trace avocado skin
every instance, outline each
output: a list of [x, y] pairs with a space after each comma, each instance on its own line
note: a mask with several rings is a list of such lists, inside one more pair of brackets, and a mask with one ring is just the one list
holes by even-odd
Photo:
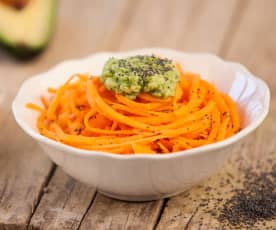
[[22, 43], [23, 44], [18, 44], [12, 45], [6, 42], [0, 38], [0, 45], [2, 49], [6, 51], [12, 55], [16, 58], [20, 60], [24, 60], [32, 58], [38, 55], [39, 54], [46, 48], [47, 44], [45, 46], [37, 47], [32, 47]]
[[0, 34], [0, 48], [1, 48], [6, 51], [10, 54], [14, 56], [16, 58], [20, 60], [25, 60], [30, 59], [35, 57], [39, 54], [47, 47], [50, 40], [53, 34], [55, 22], [55, 17], [56, 19], [58, 1], [57, 0], [53, 0], [51, 6], [51, 12], [49, 16], [49, 21], [50, 27], [47, 35], [45, 35], [46, 39], [39, 45], [35, 46], [32, 46], [32, 44], [20, 43], [11, 43], [8, 39], [4, 37]]

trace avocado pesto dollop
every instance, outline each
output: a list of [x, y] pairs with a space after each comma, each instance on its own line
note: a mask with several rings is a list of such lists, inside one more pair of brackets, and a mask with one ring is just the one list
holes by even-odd
[[173, 62], [173, 61], [166, 58], [162, 58], [152, 55], [138, 55], [123, 59], [111, 58], [105, 63], [101, 76], [101, 80], [107, 88], [125, 96], [131, 99], [135, 99], [140, 92], [144, 92], [152, 94], [154, 96], [165, 98], [170, 96], [174, 96], [177, 82], [179, 81], [179, 75]]

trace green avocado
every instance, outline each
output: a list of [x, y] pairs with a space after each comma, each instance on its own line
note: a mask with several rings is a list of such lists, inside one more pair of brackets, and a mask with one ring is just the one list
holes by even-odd
[[152, 55], [138, 55], [123, 59], [111, 58], [105, 63], [101, 76], [101, 80], [107, 88], [125, 96], [131, 99], [135, 99], [140, 92], [144, 92], [152, 94], [154, 96], [164, 98], [176, 95], [175, 94], [176, 86], [179, 79], [179, 75], [176, 69], [175, 65], [173, 61], [166, 58], [162, 58]]
[[46, 47], [51, 36], [53, 31], [53, 27], [55, 19], [57, 6], [57, 0], [29, 0], [24, 7], [20, 8], [13, 7], [6, 4], [0, 1], [0, 45], [5, 48], [13, 54], [18, 58], [27, 58], [33, 56], [38, 53]]

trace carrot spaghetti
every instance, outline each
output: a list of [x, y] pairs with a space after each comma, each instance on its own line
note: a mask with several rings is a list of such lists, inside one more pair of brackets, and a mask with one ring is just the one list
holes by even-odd
[[87, 74], [77, 74], [73, 76], [64, 84], [57, 89], [49, 88], [49, 100], [41, 95], [41, 106], [30, 103], [25, 106], [39, 112], [37, 127], [41, 134], [52, 139], [77, 148], [91, 150], [111, 152], [120, 154], [167, 153], [185, 150], [223, 140], [237, 133], [240, 128], [240, 118], [236, 105], [229, 96], [216, 89], [213, 85], [202, 79], [198, 75], [190, 73], [184, 73], [177, 63], [177, 69], [180, 75], [180, 80], [176, 88], [175, 96], [162, 99], [146, 93], [140, 93], [134, 101], [130, 99], [107, 89], [98, 77], [91, 77]]

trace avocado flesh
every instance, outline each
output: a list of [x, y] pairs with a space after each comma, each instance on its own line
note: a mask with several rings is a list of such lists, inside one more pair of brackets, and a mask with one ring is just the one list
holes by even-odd
[[28, 57], [33, 55], [37, 53], [43, 49], [47, 44], [51, 36], [53, 29], [53, 25], [56, 12], [56, 6], [57, 0], [30, 0], [26, 6], [22, 9], [18, 10], [5, 4], [0, 2], [0, 42], [2, 46], [6, 48], [17, 57], [22, 58]]

